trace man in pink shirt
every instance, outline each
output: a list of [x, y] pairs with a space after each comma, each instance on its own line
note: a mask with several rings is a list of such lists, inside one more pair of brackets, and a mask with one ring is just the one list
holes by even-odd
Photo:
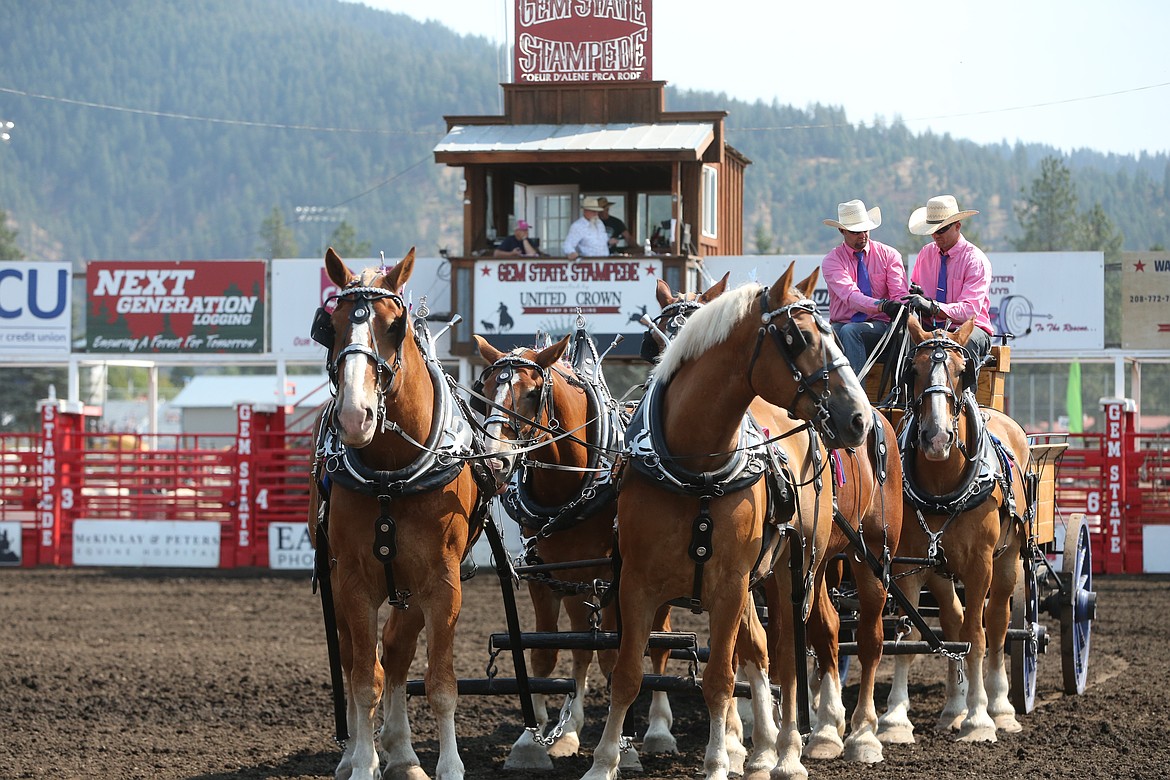
[[838, 205], [838, 220], [824, 219], [824, 224], [838, 229], [843, 239], [841, 244], [822, 259], [822, 273], [829, 291], [831, 325], [854, 372], [860, 372], [868, 356], [889, 329], [891, 318], [896, 315], [901, 305], [897, 300], [906, 296], [908, 289], [902, 258], [898, 251], [887, 245], [870, 240], [869, 232], [881, 225], [880, 209], [876, 207], [867, 211], [862, 200], [852, 200]]
[[954, 330], [973, 317], [976, 325], [967, 346], [979, 364], [990, 352], [992, 327], [989, 315], [990, 301], [991, 264], [985, 254], [961, 235], [961, 227], [963, 219], [980, 213], [974, 210], [960, 210], [954, 195], [932, 197], [925, 207], [916, 209], [909, 218], [908, 228], [914, 235], [931, 236], [933, 240], [919, 251], [911, 275], [911, 282], [921, 287], [921, 291], [904, 298], [916, 313], [925, 328]]

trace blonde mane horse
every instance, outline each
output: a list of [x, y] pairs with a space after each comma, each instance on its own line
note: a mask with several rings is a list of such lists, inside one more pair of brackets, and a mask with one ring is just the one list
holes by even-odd
[[681, 598], [708, 613], [711, 649], [702, 684], [711, 727], [703, 765], [706, 777], [723, 780], [730, 770], [725, 733], [735, 674], [733, 655], [743, 661], [753, 696], [754, 751], [743, 771], [746, 778], [806, 776], [800, 761], [801, 738], [797, 725], [796, 662], [791, 609], [774, 616], [781, 630], [770, 672], [784, 691], [779, 732], [771, 722], [765, 637], [749, 601], [748, 579], [765, 553], [769, 486], [762, 477], [768, 447], [743, 424], [750, 403], [758, 395], [778, 406], [760, 423], [771, 437], [778, 437], [791, 477], [795, 514], [778, 519], [787, 538], [776, 564], [776, 582], [782, 599], [792, 592], [787, 557], [795, 554], [807, 583], [821, 577], [831, 526], [832, 499], [819, 489], [825, 448], [785, 411], [814, 422], [820, 432], [841, 446], [857, 446], [869, 432], [871, 421], [865, 396], [810, 299], [817, 272], [794, 288], [792, 266], [770, 289], [748, 284], [701, 308], [666, 350], [627, 433], [628, 460], [618, 498], [618, 543], [622, 562], [618, 595], [623, 635], [612, 677], [610, 712], [586, 779], [615, 778], [620, 761], [622, 723], [642, 681], [642, 657], [656, 613], [667, 602]]

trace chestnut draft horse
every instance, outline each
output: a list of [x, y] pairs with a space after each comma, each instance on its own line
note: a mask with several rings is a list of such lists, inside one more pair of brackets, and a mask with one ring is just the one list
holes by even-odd
[[[757, 394], [787, 408], [841, 446], [856, 446], [865, 439], [873, 422], [865, 395], [810, 298], [817, 272], [794, 288], [791, 265], [771, 289], [748, 284], [701, 308], [664, 353], [626, 434], [628, 459], [618, 497], [618, 543], [621, 562], [619, 600], [622, 625], [621, 643], [611, 680], [611, 707], [587, 779], [615, 778], [621, 753], [623, 720], [641, 685], [643, 652], [656, 614], [664, 603], [680, 598], [709, 613], [710, 652], [702, 686], [711, 724], [704, 763], [707, 778], [727, 778], [726, 722], [733, 692], [735, 651], [747, 670], [756, 725], [755, 747], [744, 772], [746, 776], [804, 777], [796, 704], [796, 647], [792, 641], [779, 641], [770, 671], [782, 687], [781, 728], [763, 735], [761, 726], [770, 723], [770, 693], [763, 666], [769, 661], [762, 628], [748, 602], [749, 577], [770, 553], [766, 530], [771, 510], [788, 544], [777, 544], [777, 583], [782, 599], [793, 591], [787, 561], [792, 555], [808, 587], [822, 575], [832, 521], [831, 498], [820, 491], [825, 451], [819, 439], [780, 408], [759, 423], [767, 433], [745, 422], [748, 407]], [[791, 609], [780, 609], [775, 617], [783, 636], [791, 640], [795, 626]], [[785, 479], [761, 478], [766, 470]]]
[[[379, 775], [379, 752], [383, 754], [385, 777], [423, 778], [407, 719], [406, 682], [420, 632], [426, 630], [427, 667], [424, 688], [437, 725], [439, 748], [436, 776], [461, 779], [465, 771], [457, 749], [454, 716], [458, 689], [453, 667], [453, 639], [461, 604], [460, 564], [479, 531], [493, 491], [490, 476], [474, 471], [466, 457], [483, 450], [434, 354], [427, 329], [414, 323], [400, 292], [415, 266], [413, 248], [393, 270], [367, 269], [355, 276], [330, 247], [324, 261], [329, 277], [339, 290], [333, 310], [319, 309], [312, 335], [328, 348], [327, 365], [336, 396], [319, 419], [309, 526], [318, 552], [318, 577], [331, 589], [337, 644], [330, 647], [331, 664], [338, 658], [345, 676], [350, 735], [335, 774], [340, 778], [371, 780]], [[389, 599], [393, 608], [381, 630], [382, 658], [377, 658], [379, 607]], [[383, 705], [383, 721], [376, 750], [374, 720], [380, 698]]]
[[[486, 452], [498, 456], [498, 471], [513, 474], [500, 501], [525, 536], [525, 563], [536, 564], [609, 560], [613, 550], [617, 492], [611, 473], [625, 427], [601, 372], [598, 353], [582, 322], [578, 328], [572, 362], [564, 361], [573, 333], [542, 350], [519, 348], [505, 354], [475, 334], [480, 355], [490, 364], [480, 377], [480, 392], [493, 406], [485, 409]], [[574, 632], [585, 632], [603, 625], [612, 630], [616, 623], [606, 608], [604, 621], [595, 623], [601, 596], [592, 584], [612, 580], [613, 567], [609, 564], [558, 570], [541, 579], [528, 579], [537, 632], [556, 632], [562, 604]], [[551, 758], [577, 754], [592, 649], [572, 650], [576, 695], [566, 702], [559, 739], [546, 749], [528, 729], [514, 744], [504, 765], [511, 769], [552, 768]], [[532, 670], [536, 677], [548, 677], [556, 666], [557, 649], [533, 648]], [[532, 695], [538, 727], [542, 732], [549, 721], [545, 695]], [[669, 708], [663, 713], [664, 693], [651, 713], [651, 722], [666, 720], [665, 730], [669, 733]], [[614, 651], [597, 654], [604, 675], [612, 668]], [[667, 651], [655, 651], [664, 665]]]
[[[818, 680], [815, 684], [818, 706], [816, 724], [804, 754], [820, 760], [845, 755], [846, 760], [872, 764], [883, 759], [882, 745], [877, 736], [878, 717], [874, 699], [876, 673], [883, 653], [883, 614], [888, 590], [879, 570], [887, 568], [899, 539], [902, 521], [902, 468], [893, 427], [883, 415], [872, 411], [874, 426], [863, 448], [840, 448], [832, 451], [833, 483], [837, 513], [827, 555], [847, 554], [852, 564], [859, 608], [858, 625], [855, 631], [861, 670], [857, 705], [844, 744], [845, 723], [838, 669], [839, 615], [825, 587], [818, 590], [808, 625], [808, 638], [816, 653]], [[688, 315], [725, 292], [728, 274], [701, 294], [673, 292], [664, 281], [658, 280], [656, 295], [662, 310], [646, 336], [660, 344], [677, 335]], [[764, 588], [770, 613], [788, 606], [776, 602], [775, 588]], [[751, 414], [765, 413], [769, 405], [758, 396], [749, 407]], [[769, 623], [769, 646], [776, 644], [775, 623]], [[869, 553], [862, 553], [853, 542], [862, 539]], [[644, 341], [643, 357], [653, 350]]]
[[[1009, 698], [1003, 646], [1010, 617], [1009, 602], [1015, 588], [1033, 506], [1025, 487], [1031, 467], [1026, 434], [1014, 420], [991, 408], [980, 408], [974, 398], [976, 367], [965, 346], [975, 324], [971, 319], [955, 333], [923, 331], [916, 317], [910, 316], [908, 325], [912, 348], [906, 425], [899, 438], [905, 473], [905, 522], [897, 556], [932, 560], [934, 568], [896, 565], [895, 575], [915, 607], [923, 581], [938, 598], [944, 635], [971, 643], [965, 664], [968, 678], [965, 702], [958, 680], [958, 662], [952, 660], [947, 701], [938, 726], [958, 730], [962, 741], [995, 741], [997, 728], [1013, 733], [1021, 728]], [[882, 716], [879, 736], [885, 742], [914, 742], [913, 727], [908, 716], [908, 673], [913, 656], [899, 655], [897, 659], [886, 713]], [[952, 577], [964, 583], [966, 609], [961, 608], [953, 590]], [[983, 663], [987, 657], [986, 689]], [[1018, 502], [1027, 504], [1021, 514]]]

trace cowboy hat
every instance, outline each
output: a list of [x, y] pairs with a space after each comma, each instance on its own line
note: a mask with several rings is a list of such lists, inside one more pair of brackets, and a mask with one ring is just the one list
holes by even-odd
[[613, 201], [610, 201], [606, 196], [602, 196], [597, 199], [599, 205], [603, 210], [613, 205]]
[[586, 210], [597, 211], [601, 211], [603, 208], [598, 197], [585, 197], [582, 202], [582, 208]]
[[838, 205], [838, 220], [827, 219], [823, 220], [823, 224], [852, 232], [863, 232], [875, 229], [880, 226], [881, 222], [880, 208], [876, 207], [867, 211], [863, 202], [858, 198]]
[[911, 215], [908, 222], [908, 230], [915, 235], [929, 235], [969, 216], [979, 214], [977, 210], [959, 210], [956, 199], [953, 195], [944, 195], [930, 198], [925, 207], [917, 208]]

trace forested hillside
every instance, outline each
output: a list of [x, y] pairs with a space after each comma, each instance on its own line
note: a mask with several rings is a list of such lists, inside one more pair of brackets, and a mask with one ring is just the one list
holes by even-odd
[[[333, 225], [292, 223], [296, 206], [342, 206], [358, 238], [393, 257], [414, 244], [425, 254], [460, 245], [459, 173], [434, 164], [431, 149], [444, 133], [443, 114], [499, 114], [499, 50], [483, 38], [463, 38], [444, 28], [337, 0], [59, 0], [6, 3], [0, 38], [0, 118], [16, 122], [11, 142], [0, 146], [0, 203], [28, 259], [252, 258], [262, 255], [261, 225], [277, 208], [293, 227], [300, 255], [313, 255]], [[841, 200], [857, 197], [882, 208], [887, 225], [877, 237], [906, 249], [916, 245], [904, 230], [907, 215], [930, 195], [953, 191], [963, 205], [983, 212], [970, 228], [986, 249], [1009, 249], [1020, 232], [1012, 207], [1052, 149], [1040, 146], [982, 146], [945, 136], [915, 135], [895, 119], [874, 127], [831, 107], [736, 102], [721, 95], [669, 89], [668, 110], [727, 109], [730, 143], [754, 161], [746, 176], [745, 251], [818, 252], [835, 239], [821, 223]], [[1165, 154], [1138, 159], [1080, 151], [1065, 158], [1083, 212], [1098, 202], [1124, 236], [1124, 249], [1170, 244], [1170, 161]]]

